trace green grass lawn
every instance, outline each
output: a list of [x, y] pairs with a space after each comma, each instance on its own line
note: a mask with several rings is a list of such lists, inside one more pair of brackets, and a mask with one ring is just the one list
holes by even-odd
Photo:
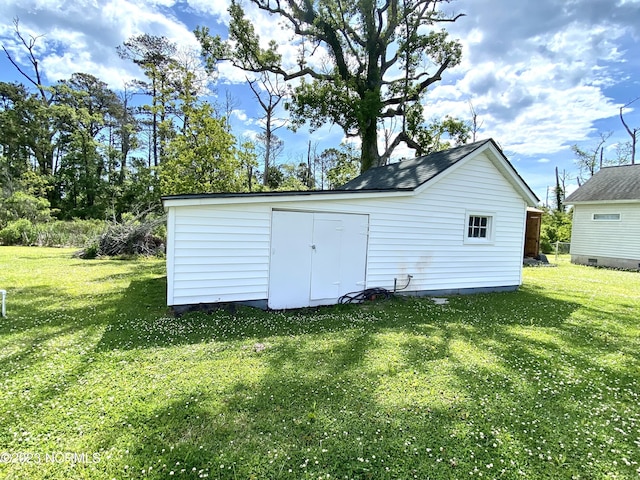
[[165, 276], [163, 260], [81, 260], [72, 258], [70, 250], [0, 247], [0, 289], [7, 289], [7, 318], [0, 319], [0, 478], [39, 479], [112, 478], [345, 479], [458, 479], [462, 478], [611, 479], [640, 478], [640, 274], [575, 266], [563, 258], [557, 268], [525, 268], [525, 283], [519, 292], [455, 297], [444, 307], [423, 299], [402, 298], [389, 301], [284, 313], [239, 309], [235, 313], [191, 314], [172, 319], [165, 306]]

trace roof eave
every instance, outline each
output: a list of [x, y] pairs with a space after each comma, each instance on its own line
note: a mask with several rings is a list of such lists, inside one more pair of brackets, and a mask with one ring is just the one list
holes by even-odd
[[375, 198], [383, 195], [387, 197], [398, 197], [410, 195], [414, 192], [410, 189], [391, 189], [387, 190], [360, 190], [338, 191], [334, 190], [324, 191], [278, 192], [246, 193], [218, 194], [195, 194], [162, 196], [162, 202], [165, 209], [177, 206], [227, 205], [234, 204], [248, 204], [268, 201], [272, 203], [320, 201], [327, 201], [357, 198]]
[[564, 200], [566, 205], [583, 205], [596, 204], [600, 205], [605, 204], [623, 204], [640, 203], [640, 198], [634, 199], [604, 199], [572, 200], [568, 198]]

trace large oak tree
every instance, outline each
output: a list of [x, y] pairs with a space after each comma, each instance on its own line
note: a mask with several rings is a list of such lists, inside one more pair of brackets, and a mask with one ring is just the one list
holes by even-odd
[[[219, 60], [228, 60], [247, 71], [276, 73], [288, 81], [297, 80], [290, 107], [294, 126], [309, 122], [312, 127], [318, 127], [328, 121], [340, 125], [348, 135], [360, 137], [362, 143], [361, 170], [385, 164], [395, 148], [403, 142], [420, 154], [425, 153], [430, 147], [421, 143], [425, 128], [421, 101], [429, 86], [440, 80], [444, 71], [460, 63], [461, 46], [438, 25], [455, 21], [462, 15], [446, 14], [439, 9], [447, 0], [250, 0], [258, 9], [277, 16], [293, 30], [298, 51], [297, 62], [284, 62], [274, 41], [263, 47], [251, 21], [240, 4], [233, 0], [230, 9], [231, 18], [228, 43], [211, 35], [206, 27], [198, 27], [196, 34], [203, 48], [203, 53], [213, 69]], [[384, 121], [396, 119], [399, 126], [394, 137], [380, 153], [378, 145], [378, 130]], [[326, 58], [318, 60], [319, 52], [324, 52]]]

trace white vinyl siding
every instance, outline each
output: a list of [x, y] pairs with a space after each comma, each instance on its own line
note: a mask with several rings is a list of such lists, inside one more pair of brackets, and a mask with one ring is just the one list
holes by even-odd
[[195, 206], [175, 209], [174, 231], [170, 262], [172, 266], [173, 279], [168, 278], [168, 282], [173, 285], [173, 291], [169, 288], [168, 297], [173, 299], [173, 305], [266, 299], [269, 252], [270, 224], [268, 216], [270, 212], [269, 208], [254, 206], [251, 211], [243, 206]]
[[[640, 202], [634, 203], [617, 203], [589, 204], [579, 204], [574, 206], [571, 245], [571, 255], [577, 255], [640, 260]], [[593, 215], [620, 215], [620, 220], [595, 220]]]
[[[395, 278], [401, 286], [412, 275], [409, 291], [414, 291], [516, 286], [521, 284], [526, 202], [483, 152], [470, 161], [461, 161], [458, 167], [442, 174], [425, 188], [402, 196], [382, 192], [375, 198], [359, 198], [357, 193], [337, 199], [326, 196], [311, 200], [292, 196], [290, 201], [272, 201], [266, 196], [264, 200], [231, 205], [191, 206], [169, 207], [170, 212], [175, 209], [175, 239], [168, 246], [168, 271], [173, 270], [173, 279], [169, 278], [168, 297], [173, 305], [215, 302], [267, 299], [269, 272], [269, 238], [271, 213], [274, 208], [314, 212], [368, 214], [369, 218], [369, 231], [366, 274], [366, 287], [393, 288]], [[489, 244], [470, 244], [465, 241], [469, 211], [491, 212], [493, 241]]]

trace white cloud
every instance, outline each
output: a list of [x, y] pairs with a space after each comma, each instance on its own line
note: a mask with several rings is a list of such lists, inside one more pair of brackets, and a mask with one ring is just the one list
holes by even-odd
[[[172, 7], [176, 3], [171, 0], [149, 0], [142, 2], [133, 2], [126, 0], [109, 0], [105, 2], [88, 1], [48, 0], [31, 1], [26, 0], [18, 4], [1, 6], [0, 11], [6, 18], [19, 17], [21, 30], [26, 37], [43, 35], [36, 42], [36, 52], [48, 81], [52, 82], [69, 77], [75, 72], [87, 72], [97, 76], [114, 88], [121, 88], [125, 80], [141, 76], [141, 72], [132, 64], [119, 58], [115, 48], [132, 36], [144, 33], [165, 37], [181, 46], [195, 48], [199, 46], [193, 34], [183, 23], [159, 8]], [[20, 62], [25, 63], [24, 50], [16, 42], [12, 29], [5, 26], [0, 31], [2, 41]]]
[[229, 62], [222, 62], [217, 65], [217, 69], [219, 74], [219, 80], [221, 83], [232, 84], [247, 84], [247, 79], [248, 73], [239, 68], [234, 66]]
[[251, 122], [252, 121], [247, 122], [248, 118], [248, 117], [245, 111], [237, 109], [233, 109], [231, 113], [234, 117], [240, 121], [245, 123], [246, 124], [250, 124]]
[[481, 35], [474, 28], [464, 42], [467, 46], [467, 61], [455, 71], [453, 84], [436, 86], [428, 96], [428, 111], [435, 112], [440, 116], [447, 114], [470, 120], [469, 109], [460, 101], [466, 99], [471, 101], [482, 125], [482, 136], [492, 136], [503, 143], [508, 150], [523, 155], [551, 154], [565, 150], [569, 144], [586, 139], [593, 130], [595, 121], [616, 116], [618, 105], [604, 94], [603, 88], [617, 81], [611, 70], [602, 66], [606, 62], [620, 62], [622, 58], [614, 42], [622, 33], [612, 33], [600, 25], [588, 30], [577, 24], [569, 23], [550, 30], [541, 26], [540, 33], [523, 27], [518, 41], [517, 29], [511, 25], [513, 35], [508, 40], [513, 47], [506, 56], [495, 56], [480, 62], [474, 56], [482, 46], [496, 41], [488, 38], [490, 27]]
[[108, 21], [108, 26], [114, 29], [118, 36], [123, 40], [135, 35], [146, 33], [159, 36], [165, 36], [171, 41], [182, 47], [200, 48], [192, 32], [181, 22], [174, 17], [156, 9], [152, 6], [144, 3], [134, 3], [127, 0], [112, 0], [102, 7], [100, 14]]
[[247, 139], [253, 142], [257, 142], [258, 138], [259, 132], [258, 132], [254, 130], [246, 129], [244, 130], [243, 130], [239, 138], [243, 139]]
[[228, 24], [230, 18], [227, 11], [230, 5], [230, 1], [226, 0], [187, 0], [187, 4], [197, 12], [202, 14], [203, 13], [214, 17], [218, 17], [217, 21]]
[[505, 122], [490, 113], [483, 119], [486, 121], [484, 130], [488, 136], [493, 136], [501, 141], [506, 149], [523, 155], [552, 154], [566, 149], [569, 144], [586, 139], [593, 129], [593, 122], [599, 119], [609, 117], [615, 114], [615, 106], [603, 96], [601, 91], [593, 87], [584, 86], [565, 90], [551, 90], [546, 93], [544, 102], [535, 103], [517, 112], [511, 121]]

